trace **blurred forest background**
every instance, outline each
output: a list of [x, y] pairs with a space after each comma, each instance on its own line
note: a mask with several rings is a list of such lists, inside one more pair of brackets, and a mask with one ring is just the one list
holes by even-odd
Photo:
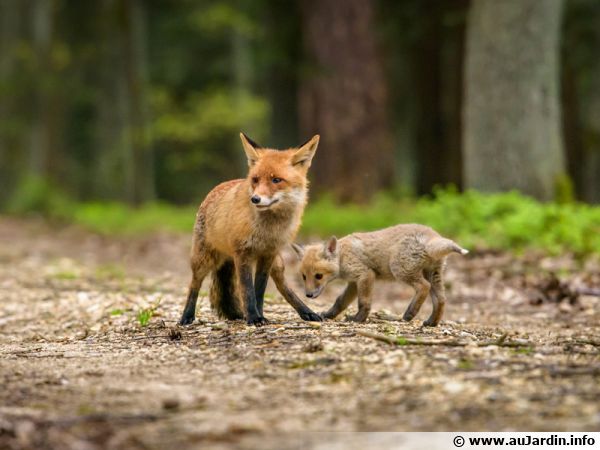
[[0, 0], [0, 209], [9, 210], [35, 209], [44, 195], [63, 195], [75, 201], [117, 201], [135, 205], [158, 201], [184, 205], [197, 204], [216, 183], [245, 175], [246, 167], [238, 136], [241, 129], [262, 145], [281, 148], [299, 144], [317, 132], [323, 137], [311, 173], [313, 191], [341, 202], [368, 203], [382, 191], [415, 195], [429, 194], [436, 185], [499, 192], [515, 189], [539, 200], [600, 202], [600, 3], [596, 0], [281, 0], [95, 0]]

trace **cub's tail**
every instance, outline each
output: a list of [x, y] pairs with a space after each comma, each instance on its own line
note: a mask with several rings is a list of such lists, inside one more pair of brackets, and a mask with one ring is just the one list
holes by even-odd
[[453, 252], [460, 253], [461, 255], [465, 255], [469, 253], [469, 251], [461, 247], [453, 241], [449, 239], [441, 237], [436, 237], [429, 241], [426, 245], [426, 250], [430, 257], [434, 259], [440, 259], [444, 257]]

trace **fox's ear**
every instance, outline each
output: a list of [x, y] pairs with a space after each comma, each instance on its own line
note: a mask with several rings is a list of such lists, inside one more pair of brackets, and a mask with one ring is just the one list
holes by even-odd
[[310, 167], [312, 159], [316, 151], [319, 141], [320, 137], [319, 135], [315, 135], [308, 141], [297, 149], [294, 154], [292, 158], [292, 165], [301, 165], [307, 168]]
[[250, 168], [252, 166], [259, 160], [260, 156], [256, 149], [262, 148], [242, 132], [240, 134], [240, 138], [242, 142], [244, 150], [248, 160], [248, 164]]
[[292, 243], [291, 245], [293, 249], [299, 258], [302, 259], [304, 255], [304, 249], [302, 246], [295, 243]]
[[337, 238], [333, 235], [327, 242], [325, 248], [325, 254], [327, 258], [337, 257]]

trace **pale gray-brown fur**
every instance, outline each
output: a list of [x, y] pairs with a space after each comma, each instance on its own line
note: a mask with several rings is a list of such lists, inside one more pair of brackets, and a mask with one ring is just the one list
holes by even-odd
[[416, 316], [428, 295], [432, 297], [433, 311], [423, 325], [428, 326], [437, 326], [442, 317], [446, 300], [443, 281], [443, 273], [447, 255], [454, 252], [464, 254], [469, 253], [450, 239], [445, 238], [429, 227], [417, 224], [402, 224], [377, 231], [366, 233], [355, 233], [338, 240], [334, 236], [326, 242], [302, 247], [294, 244], [293, 247], [302, 259], [301, 270], [305, 284], [306, 296], [313, 298], [317, 297], [329, 282], [335, 279], [342, 279], [348, 281], [346, 289], [336, 300], [333, 306], [323, 314], [324, 318], [333, 319], [346, 309], [354, 299], [358, 297], [358, 312], [350, 320], [362, 322], [368, 317], [371, 307], [373, 285], [376, 279], [395, 280], [407, 283], [415, 289], [415, 295], [404, 315], [405, 320], [410, 321]]

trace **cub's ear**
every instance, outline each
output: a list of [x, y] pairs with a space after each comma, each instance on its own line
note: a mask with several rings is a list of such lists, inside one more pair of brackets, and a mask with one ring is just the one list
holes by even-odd
[[291, 245], [293, 249], [299, 258], [302, 259], [304, 255], [304, 249], [302, 246], [295, 243], [292, 243]]
[[325, 246], [325, 256], [328, 258], [332, 258], [337, 256], [337, 252], [338, 248], [337, 243], [337, 238], [333, 235], [327, 242]]
[[315, 135], [308, 141], [297, 149], [294, 154], [292, 158], [292, 165], [301, 165], [307, 168], [310, 167], [312, 159], [316, 151], [319, 141], [320, 137], [319, 135]]
[[252, 166], [261, 158], [257, 150], [261, 148], [261, 147], [242, 132], [240, 134], [240, 138], [242, 142], [244, 151], [245, 151], [248, 161], [249, 168]]

